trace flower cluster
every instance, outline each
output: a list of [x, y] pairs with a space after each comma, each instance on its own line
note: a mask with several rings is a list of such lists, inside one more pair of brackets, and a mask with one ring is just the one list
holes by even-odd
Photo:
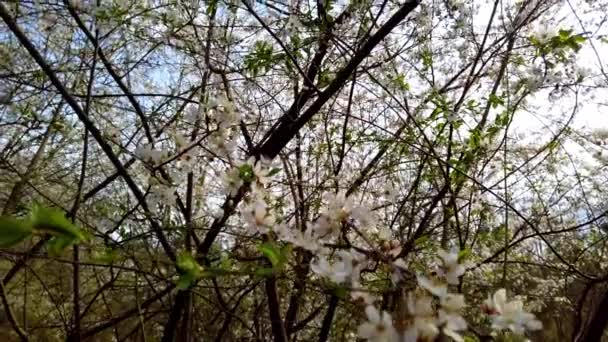
[[542, 323], [536, 319], [534, 315], [523, 310], [523, 302], [519, 300], [516, 300], [508, 302], [505, 289], [499, 289], [493, 296], [488, 298], [484, 303], [483, 307], [490, 316], [492, 321], [492, 327], [496, 330], [510, 330], [515, 333], [522, 334], [527, 330], [537, 330], [542, 329]]
[[373, 225], [374, 221], [372, 212], [362, 206], [355, 205], [351, 197], [347, 197], [345, 191], [341, 191], [335, 194], [326, 194], [325, 199], [327, 205], [313, 226], [316, 234], [321, 237], [330, 237], [340, 232], [341, 225], [351, 219], [360, 226], [369, 227]]
[[158, 164], [169, 155], [168, 151], [161, 150], [155, 149], [151, 144], [146, 144], [140, 146], [135, 149], [134, 154], [140, 159], [145, 162], [150, 163], [157, 165]]
[[232, 131], [232, 127], [236, 125], [241, 119], [239, 114], [235, 109], [233, 104], [229, 99], [222, 97], [215, 99], [210, 99], [206, 105], [200, 105], [200, 115], [205, 112], [208, 117], [214, 120], [217, 124], [217, 130], [213, 132], [209, 138], [213, 151], [222, 157], [230, 157], [236, 145], [236, 136]]
[[343, 250], [338, 252], [337, 253], [337, 261], [333, 263], [329, 262], [328, 257], [323, 255], [319, 256], [317, 260], [311, 264], [311, 270], [318, 275], [327, 278], [333, 282], [339, 284], [349, 283], [347, 284], [358, 283], [359, 275], [365, 260], [365, 256], [355, 251], [347, 251]]
[[[450, 252], [439, 251], [441, 265], [436, 271], [433, 277], [417, 275], [418, 289], [407, 294], [403, 301], [405, 309], [399, 312], [396, 320], [399, 324], [394, 324], [392, 315], [387, 312], [381, 312], [369, 302], [365, 310], [367, 319], [359, 326], [358, 331], [360, 337], [369, 341], [414, 342], [422, 340], [431, 342], [441, 335], [448, 337], [455, 341], [464, 341], [462, 334], [467, 328], [467, 322], [460, 313], [466, 306], [464, 295], [449, 292], [449, 285], [459, 285], [459, 279], [465, 272], [465, 266], [458, 262], [458, 251], [454, 250]], [[522, 301], [507, 302], [505, 289], [501, 289], [492, 297], [488, 299], [484, 305], [485, 312], [490, 314], [493, 329], [500, 330], [508, 329], [517, 334], [522, 334], [527, 330], [537, 330], [543, 326], [532, 314], [524, 311]]]
[[[312, 252], [315, 257], [309, 267], [314, 274], [339, 286], [351, 290], [351, 297], [354, 302], [364, 304], [366, 319], [358, 328], [359, 337], [371, 341], [409, 341], [433, 340], [443, 335], [455, 341], [464, 341], [463, 333], [467, 330], [467, 322], [461, 313], [466, 306], [464, 294], [453, 292], [453, 287], [460, 284], [461, 277], [465, 274], [467, 266], [461, 262], [459, 250], [439, 251], [436, 266], [431, 274], [416, 274], [417, 288], [406, 293], [401, 300], [401, 310], [391, 313], [378, 309], [375, 305], [376, 300], [361, 284], [361, 272], [372, 260], [391, 265], [394, 286], [403, 286], [403, 275], [409, 265], [402, 259], [396, 259], [397, 251], [401, 250], [398, 241], [383, 240], [385, 247], [379, 249], [368, 255], [353, 249], [343, 249], [333, 252], [323, 244], [339, 240], [343, 229], [353, 227], [372, 227], [376, 224], [370, 210], [354, 204], [353, 199], [342, 192], [324, 196], [326, 205], [314, 222], [306, 225], [309, 229], [302, 230], [289, 228], [289, 224], [277, 222], [271, 212], [270, 197], [265, 188], [269, 182], [268, 161], [251, 159], [237, 164], [223, 178], [229, 194], [235, 194], [243, 184], [251, 184], [251, 194], [241, 208], [241, 215], [250, 234], [272, 234], [279, 240]], [[500, 290], [484, 304], [485, 313], [489, 314], [493, 328], [498, 331], [507, 329], [517, 334], [522, 334], [527, 330], [539, 329], [542, 325], [531, 313], [525, 312], [521, 301], [507, 302], [505, 290]], [[365, 233], [357, 230], [360, 235]]]

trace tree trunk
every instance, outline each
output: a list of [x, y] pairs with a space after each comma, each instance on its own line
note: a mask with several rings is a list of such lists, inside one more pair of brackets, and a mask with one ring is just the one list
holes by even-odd
[[601, 299], [601, 302], [596, 307], [591, 316], [587, 319], [587, 323], [581, 331], [577, 335], [575, 342], [597, 342], [601, 341], [603, 334], [608, 323], [608, 291], [606, 291]]

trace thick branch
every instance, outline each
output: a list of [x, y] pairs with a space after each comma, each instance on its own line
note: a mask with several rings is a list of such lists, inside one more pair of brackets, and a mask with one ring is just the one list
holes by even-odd
[[280, 304], [277, 291], [276, 282], [276, 278], [272, 277], [267, 279], [265, 283], [266, 292], [268, 299], [269, 312], [274, 340], [276, 342], [287, 342], [287, 336], [286, 331], [281, 318], [280, 311]]

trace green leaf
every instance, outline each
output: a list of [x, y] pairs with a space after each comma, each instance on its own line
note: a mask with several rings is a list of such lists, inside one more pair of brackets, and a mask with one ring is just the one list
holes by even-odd
[[12, 246], [20, 242], [29, 236], [32, 232], [32, 227], [30, 222], [25, 220], [21, 220], [11, 217], [0, 217], [0, 248], [7, 248]]
[[400, 89], [405, 91], [409, 91], [411, 88], [410, 84], [405, 80], [405, 75], [401, 74], [399, 74], [394, 77], [393, 81]]
[[475, 100], [471, 99], [472, 100], [467, 101], [466, 105], [467, 109], [472, 110], [473, 110], [480, 105]]
[[266, 267], [259, 267], [255, 269], [254, 274], [257, 276], [265, 278], [274, 276], [275, 272], [275, 270], [274, 268]]
[[331, 83], [332, 79], [332, 77], [330, 73], [326, 70], [323, 70], [319, 73], [318, 78], [318, 83], [317, 85], [319, 88], [323, 88], [327, 86]]
[[207, 14], [215, 13], [215, 12], [217, 9], [218, 0], [212, 0], [207, 2]]
[[93, 256], [92, 257], [94, 261], [103, 264], [107, 264], [107, 265], [111, 264], [118, 259], [118, 255], [116, 251], [110, 248], [106, 248], [98, 252], [94, 252]]
[[337, 286], [332, 289], [331, 288], [331, 293], [341, 299], [345, 299], [349, 297], [348, 296], [349, 292], [347, 288], [342, 286]]
[[504, 100], [496, 95], [492, 93], [489, 97], [489, 103], [491, 104], [492, 108], [497, 108], [498, 105], [504, 105]]
[[477, 338], [469, 336], [464, 336], [464, 340], [462, 341], [467, 342], [478, 342], [479, 340]]
[[54, 256], [58, 256], [62, 254], [65, 250], [67, 248], [78, 241], [74, 238], [66, 237], [56, 236], [51, 238], [47, 244], [49, 254]]
[[433, 56], [430, 50], [429, 49], [425, 49], [421, 52], [421, 56], [423, 67], [425, 70], [432, 66], [433, 62]]
[[479, 129], [480, 128], [475, 128], [471, 130], [470, 129], [470, 134], [468, 144], [471, 149], [476, 149], [480, 146], [481, 140], [481, 133]]
[[472, 252], [469, 248], [466, 248], [458, 252], [458, 262], [461, 263], [467, 259], [471, 256]]
[[426, 235], [424, 235], [414, 240], [414, 244], [416, 247], [420, 247], [425, 244], [429, 241], [429, 237]]
[[572, 37], [572, 39], [575, 43], [579, 43], [579, 44], [583, 43], [588, 39], [580, 35], [576, 35]]
[[558, 34], [560, 38], [565, 39], [569, 38], [572, 32], [572, 30], [570, 30], [560, 29]]
[[497, 116], [495, 120], [496, 125], [500, 126], [501, 127], [505, 127], [508, 125], [510, 118], [509, 112], [508, 111], [504, 111], [498, 115]]
[[280, 249], [279, 249], [274, 245], [268, 242], [264, 242], [258, 246], [258, 250], [269, 260], [274, 268], [276, 268], [280, 266], [282, 262], [282, 257]]
[[244, 59], [245, 68], [249, 71], [255, 76], [257, 76], [260, 70], [268, 70], [280, 61], [286, 58], [282, 53], [277, 54], [273, 54], [273, 46], [269, 42], [260, 40], [255, 42], [254, 46], [253, 51], [248, 54]]
[[186, 251], [182, 251], [182, 252], [178, 254], [176, 261], [176, 265], [179, 271], [183, 273], [198, 274], [202, 271], [202, 267], [201, 267], [190, 253]]
[[74, 225], [66, 218], [62, 211], [52, 208], [48, 208], [37, 205], [35, 205], [31, 214], [32, 224], [35, 230], [50, 232], [53, 235], [71, 240], [75, 240], [77, 242], [85, 239], [85, 235]]
[[246, 164], [241, 165], [238, 170], [239, 172], [239, 178], [246, 182], [250, 182], [254, 180], [255, 177], [252, 166], [246, 163]]
[[270, 177], [275, 175], [279, 173], [282, 170], [279, 168], [274, 168], [270, 170], [267, 176]]
[[176, 283], [177, 288], [181, 290], [185, 290], [187, 289], [193, 284], [196, 279], [193, 275], [189, 274], [181, 274]]
[[180, 275], [178, 279], [176, 284], [178, 288], [182, 289], [186, 289], [190, 287], [197, 279], [201, 277], [203, 273], [203, 269], [198, 263], [192, 255], [187, 251], [183, 251], [178, 254], [176, 261], [176, 266]]

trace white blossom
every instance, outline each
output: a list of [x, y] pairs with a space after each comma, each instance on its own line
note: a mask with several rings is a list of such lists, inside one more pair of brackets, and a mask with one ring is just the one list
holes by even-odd
[[159, 164], [164, 157], [166, 157], [166, 152], [153, 148], [151, 144], [146, 144], [136, 148], [134, 152], [137, 157], [146, 162], [150, 162], [154, 164]]
[[380, 312], [372, 305], [368, 305], [365, 310], [367, 321], [361, 324], [358, 328], [358, 336], [372, 342], [390, 342], [395, 340], [396, 332], [394, 328], [391, 315], [385, 311]]
[[353, 203], [352, 198], [346, 196], [345, 191], [340, 191], [335, 194], [326, 194], [324, 198], [327, 204], [320, 216], [315, 223], [314, 228], [316, 232], [319, 236], [324, 236], [328, 234], [338, 234], [341, 223], [350, 218], [356, 221], [361, 227], [369, 227], [373, 226], [375, 220], [371, 211], [364, 207], [360, 206], [355, 206]]
[[542, 323], [531, 313], [524, 311], [522, 301], [518, 300], [507, 302], [506, 289], [499, 289], [493, 296], [488, 298], [484, 303], [485, 307], [490, 313], [492, 320], [492, 328], [499, 330], [508, 329], [517, 334], [523, 334], [527, 330], [537, 330], [542, 329]]
[[448, 294], [440, 299], [441, 308], [438, 311], [438, 316], [439, 322], [443, 325], [442, 332], [456, 341], [462, 341], [463, 339], [458, 332], [461, 331], [466, 330], [467, 326], [466, 320], [461, 315], [459, 312], [461, 310], [466, 306], [463, 294]]
[[427, 296], [417, 296], [413, 293], [408, 293], [407, 304], [408, 313], [411, 317], [411, 321], [409, 325], [403, 333], [402, 340], [415, 342], [420, 338], [428, 340], [433, 340], [439, 333], [438, 322], [432, 306], [432, 298]]
[[247, 223], [251, 233], [267, 233], [268, 231], [273, 225], [275, 221], [272, 215], [268, 213], [267, 208], [267, 204], [263, 201], [258, 199], [250, 205], [246, 205], [241, 211], [242, 216]]
[[275, 231], [280, 239], [287, 242], [291, 243], [296, 246], [315, 253], [320, 252], [323, 248], [319, 243], [318, 238], [314, 234], [314, 230], [308, 229], [303, 232], [298, 229], [289, 229], [285, 224], [280, 224], [275, 227]]
[[311, 264], [311, 270], [320, 276], [328, 278], [335, 283], [341, 284], [348, 281], [350, 282], [358, 280], [362, 262], [365, 258], [363, 256], [355, 251], [339, 251], [337, 254], [337, 260], [333, 264], [329, 262], [327, 256], [317, 256], [317, 260]]
[[361, 290], [361, 284], [357, 281], [353, 281], [352, 287], [351, 294], [350, 293], [352, 299], [357, 302], [361, 302], [367, 305], [372, 305], [375, 299], [374, 298], [370, 293], [364, 290]]
[[219, 156], [224, 157], [229, 157], [235, 149], [236, 145], [236, 135], [230, 136], [229, 131], [225, 129], [220, 129], [212, 133], [209, 137], [209, 143], [212, 151]]
[[448, 284], [455, 285], [459, 284], [459, 277], [463, 275], [466, 270], [464, 266], [458, 262], [458, 250], [454, 249], [450, 252], [448, 252], [441, 250], [437, 253], [441, 259], [443, 264], [441, 269], [438, 272], [439, 275], [445, 277]]
[[417, 275], [418, 285], [422, 288], [428, 291], [435, 296], [441, 298], [447, 294], [447, 284], [438, 280], [434, 278], [428, 278], [423, 275]]
[[232, 197], [236, 195], [239, 189], [244, 183], [240, 176], [238, 168], [230, 168], [227, 172], [222, 175], [222, 182], [228, 195]]

